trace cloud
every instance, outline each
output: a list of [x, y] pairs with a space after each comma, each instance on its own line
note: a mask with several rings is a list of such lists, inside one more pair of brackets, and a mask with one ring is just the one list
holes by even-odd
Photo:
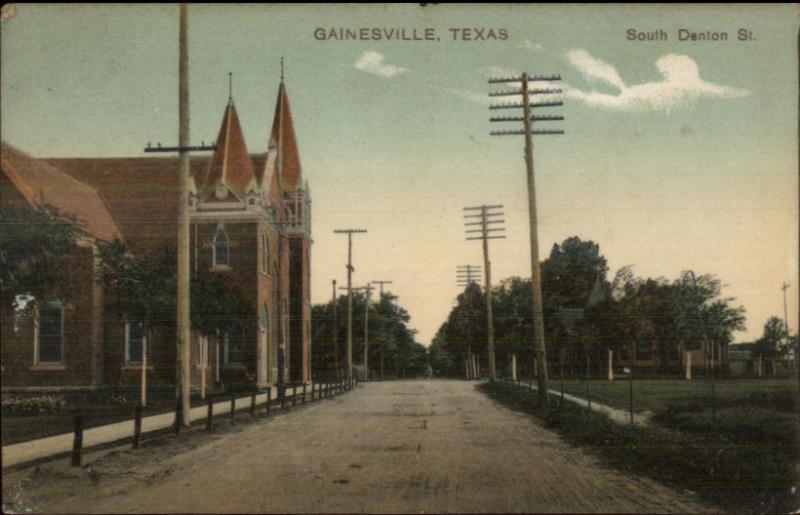
[[694, 102], [703, 97], [722, 98], [736, 98], [750, 95], [751, 91], [713, 84], [700, 78], [699, 69], [695, 61], [688, 56], [676, 54], [668, 54], [661, 57], [654, 63], [662, 76], [662, 80], [647, 82], [630, 86], [626, 85], [613, 65], [596, 58], [583, 49], [567, 52], [567, 59], [589, 82], [600, 83], [618, 90], [615, 94], [592, 90], [588, 92], [563, 84], [566, 96], [580, 100], [592, 107], [634, 111], [648, 110], [670, 112], [672, 108]]
[[485, 92], [482, 94], [471, 90], [456, 88], [437, 88], [439, 89], [455, 95], [465, 100], [476, 103], [484, 105], [488, 105], [490, 103], [490, 99]]
[[497, 66], [488, 66], [486, 67], [478, 68], [477, 71], [482, 74], [488, 78], [500, 78], [515, 77], [521, 74], [513, 70], [508, 69]]
[[541, 44], [531, 42], [531, 41], [526, 39], [521, 43], [518, 45], [522, 48], [535, 52], [541, 51], [543, 47], [542, 46]]
[[364, 51], [355, 62], [354, 66], [359, 70], [388, 78], [411, 71], [407, 68], [388, 64], [384, 62], [385, 56], [379, 52], [373, 51]]

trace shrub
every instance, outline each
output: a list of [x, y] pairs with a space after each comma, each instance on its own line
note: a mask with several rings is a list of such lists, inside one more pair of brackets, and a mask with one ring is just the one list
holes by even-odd
[[7, 398], [2, 400], [2, 412], [4, 416], [11, 415], [29, 415], [47, 413], [57, 413], [63, 410], [66, 406], [66, 402], [59, 397], [42, 395], [42, 396], [15, 398]]

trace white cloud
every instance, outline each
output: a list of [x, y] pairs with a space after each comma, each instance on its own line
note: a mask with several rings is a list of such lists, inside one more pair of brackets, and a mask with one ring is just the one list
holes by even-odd
[[487, 105], [490, 103], [490, 99], [485, 92], [482, 94], [471, 90], [455, 88], [438, 88], [444, 91], [451, 93], [465, 100], [480, 104]]
[[508, 69], [497, 66], [489, 66], [485, 67], [479, 68], [476, 70], [488, 78], [500, 78], [515, 77], [520, 75], [519, 73], [513, 70]]
[[379, 52], [373, 51], [364, 51], [355, 62], [354, 66], [359, 70], [388, 78], [408, 72], [410, 69], [399, 66], [388, 64], [384, 62], [385, 56]]
[[728, 98], [736, 98], [750, 95], [749, 91], [714, 84], [701, 79], [698, 67], [694, 60], [685, 55], [669, 54], [660, 57], [655, 64], [662, 76], [662, 80], [629, 86], [622, 80], [614, 66], [592, 56], [583, 49], [567, 52], [568, 61], [590, 81], [602, 83], [617, 90], [616, 94], [605, 93], [594, 90], [586, 92], [563, 84], [566, 96], [578, 99], [593, 107], [623, 110], [650, 110], [668, 112], [674, 107], [691, 103], [703, 97]]
[[519, 46], [533, 52], [537, 52], [542, 50], [542, 45], [537, 43], [533, 43], [532, 41], [525, 39]]

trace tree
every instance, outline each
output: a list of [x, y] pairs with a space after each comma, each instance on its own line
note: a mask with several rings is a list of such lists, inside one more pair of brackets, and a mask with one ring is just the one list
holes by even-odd
[[[133, 254], [122, 241], [116, 240], [110, 243], [102, 243], [99, 247], [102, 263], [101, 276], [110, 293], [110, 305], [127, 319], [141, 323], [146, 335], [155, 326], [173, 326], [176, 322], [176, 254], [173, 248], [162, 249], [145, 255]], [[242, 319], [253, 316], [255, 308], [244, 296], [235, 285], [219, 274], [195, 274], [191, 277], [191, 328], [207, 336], [218, 336], [232, 330]]]
[[[386, 293], [376, 302], [371, 302], [369, 308], [369, 363], [372, 377], [391, 375], [399, 378], [403, 370], [408, 374], [422, 374], [427, 366], [427, 357], [424, 347], [415, 342], [415, 331], [407, 327], [410, 320], [409, 313], [396, 302], [398, 298], [390, 293]], [[312, 324], [313, 344], [312, 366], [317, 377], [335, 377], [335, 358], [333, 346], [333, 300], [325, 304], [312, 305]], [[363, 360], [363, 332], [366, 295], [356, 290], [353, 294], [353, 356], [355, 364]], [[341, 295], [335, 300], [338, 316], [337, 333], [340, 363], [344, 363], [346, 356], [347, 310], [347, 296]], [[386, 368], [393, 373], [387, 375]]]
[[786, 345], [787, 331], [784, 322], [780, 318], [773, 316], [768, 319], [764, 326], [762, 335], [754, 344], [753, 352], [755, 356], [759, 356], [765, 359], [775, 358], [783, 356], [789, 351], [789, 346]]
[[[0, 217], [2, 221], [2, 231], [0, 231], [0, 292], [2, 305], [8, 307], [20, 307], [26, 298], [42, 298], [49, 295], [64, 297], [66, 283], [63, 276], [79, 249], [76, 242], [85, 234], [78, 228], [76, 219], [49, 205], [33, 206], [8, 202], [0, 204]], [[18, 298], [21, 302], [18, 306]]]

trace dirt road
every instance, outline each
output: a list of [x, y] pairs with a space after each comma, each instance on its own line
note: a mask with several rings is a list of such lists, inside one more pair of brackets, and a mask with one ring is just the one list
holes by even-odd
[[471, 382], [436, 380], [368, 383], [345, 395], [295, 409], [291, 413], [215, 431], [168, 437], [136, 451], [124, 450], [102, 456], [78, 471], [61, 462], [3, 477], [3, 501], [7, 509], [52, 512], [300, 512], [409, 512], [573, 512], [658, 513], [706, 511], [690, 495], [675, 492], [646, 479], [633, 478], [602, 467], [595, 459], [569, 445], [525, 415], [508, 410], [477, 392]]

